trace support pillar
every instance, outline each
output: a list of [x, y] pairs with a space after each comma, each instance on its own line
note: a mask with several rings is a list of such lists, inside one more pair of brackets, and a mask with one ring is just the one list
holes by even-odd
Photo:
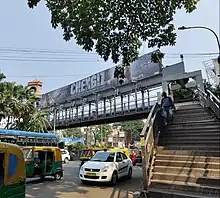
[[128, 94], [128, 112], [130, 112], [130, 94]]
[[116, 114], [116, 95], [114, 95], [114, 117]]
[[143, 89], [141, 90], [142, 96], [142, 108], [144, 111], [145, 107], [144, 96], [144, 90]]
[[121, 110], [123, 115], [124, 111], [124, 107], [123, 104], [124, 106], [123, 101], [123, 95], [121, 95]]
[[106, 117], [106, 98], [103, 99], [104, 111], [104, 117]]
[[135, 87], [135, 101], [136, 111], [138, 111], [138, 107], [137, 94], [137, 89]]
[[76, 120], [78, 120], [78, 106], [76, 106]]
[[147, 91], [147, 98], [148, 104], [148, 108], [149, 110], [151, 106], [150, 101], [150, 92], [148, 88]]
[[89, 119], [91, 119], [91, 102], [89, 102]]

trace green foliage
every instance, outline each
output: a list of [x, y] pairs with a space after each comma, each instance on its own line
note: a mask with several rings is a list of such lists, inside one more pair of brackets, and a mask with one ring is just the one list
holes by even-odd
[[[41, 132], [46, 132], [49, 125], [48, 119], [49, 113], [48, 111], [37, 111], [36, 107], [36, 103], [38, 100], [35, 95], [28, 86], [16, 85], [17, 84], [13, 82], [9, 82], [3, 81], [5, 82], [0, 82], [0, 120], [7, 117], [7, 124], [6, 128], [11, 129], [12, 129]], [[0, 80], [4, 79], [4, 75], [0, 74]]]
[[79, 142], [80, 143], [73, 144], [68, 146], [68, 151], [78, 150], [82, 151], [81, 150], [85, 149], [85, 145], [83, 143]]
[[84, 135], [81, 130], [80, 128], [70, 128], [63, 130], [63, 132], [62, 133], [64, 137], [68, 138], [72, 137], [70, 138], [80, 138], [84, 136]]
[[[149, 0], [142, 1], [138, 0], [127, 0], [125, 1], [117, 0], [53, 0], [46, 0], [46, 5], [51, 13], [51, 23], [53, 28], [56, 28], [60, 25], [63, 30], [63, 38], [67, 41], [74, 37], [78, 45], [82, 46], [83, 50], [90, 51], [94, 49], [106, 62], [110, 56], [115, 64], [119, 61], [120, 56], [122, 56], [124, 66], [128, 65], [137, 58], [141, 44], [141, 40], [148, 41], [148, 47], [154, 47], [171, 46], [175, 45], [176, 39], [176, 35], [173, 20], [175, 14], [178, 9], [184, 8], [189, 13], [195, 10], [199, 0], [159, 0], [155, 1]], [[28, 5], [31, 9], [38, 4], [41, 0], [28, 0]], [[164, 55], [159, 55], [157, 58], [153, 57], [156, 62]]]
[[120, 123], [122, 131], [126, 132], [125, 133], [125, 136], [132, 136], [132, 139], [136, 141], [140, 140], [140, 134], [144, 126], [144, 122], [141, 120], [133, 120], [135, 121], [130, 121], [122, 122]]
[[95, 147], [97, 143], [100, 142], [100, 143], [104, 141], [102, 140], [107, 141], [108, 137], [112, 132], [112, 128], [111, 126], [107, 124], [102, 124], [104, 125], [98, 125], [94, 127], [91, 128], [91, 131], [94, 137]]

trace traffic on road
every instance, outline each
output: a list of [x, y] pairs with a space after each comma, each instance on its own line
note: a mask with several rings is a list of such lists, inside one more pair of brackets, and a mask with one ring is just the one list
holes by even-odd
[[133, 167], [133, 172], [131, 181], [127, 177], [120, 178], [115, 186], [111, 186], [107, 183], [101, 183], [91, 182], [84, 184], [81, 181], [79, 177], [80, 169], [80, 161], [71, 161], [68, 163], [63, 165], [64, 173], [64, 177], [60, 180], [53, 181], [55, 179], [48, 177], [42, 183], [40, 180], [32, 179], [28, 179], [26, 187], [26, 198], [73, 198], [71, 197], [78, 198], [93, 198], [97, 197], [114, 198], [128, 198], [133, 197], [133, 192], [140, 191], [142, 188], [142, 169], [137, 166]]

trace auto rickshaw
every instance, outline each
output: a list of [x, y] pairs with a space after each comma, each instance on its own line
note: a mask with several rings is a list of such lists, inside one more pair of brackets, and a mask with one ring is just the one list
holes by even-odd
[[25, 169], [25, 165], [24, 156], [22, 150], [18, 145], [0, 142], [0, 198], [25, 198], [25, 182], [26, 178]]
[[137, 166], [141, 166], [142, 164], [142, 152], [140, 149], [136, 155], [136, 164]]
[[31, 178], [40, 177], [42, 181], [47, 176], [53, 176], [55, 180], [60, 180], [63, 176], [62, 160], [61, 151], [58, 147], [47, 147], [41, 146], [43, 147], [39, 147], [33, 146], [35, 147], [23, 147], [23, 151], [25, 160], [26, 168], [26, 174], [27, 178]]
[[111, 151], [116, 151], [125, 153], [127, 157], [130, 157], [130, 153], [129, 153], [128, 149], [124, 148], [109, 148], [111, 149], [107, 149]]
[[96, 152], [103, 150], [104, 149], [98, 148], [91, 148], [87, 149], [84, 149], [81, 154], [80, 157], [81, 164], [79, 165], [81, 166], [87, 161], [88, 161], [93, 157]]

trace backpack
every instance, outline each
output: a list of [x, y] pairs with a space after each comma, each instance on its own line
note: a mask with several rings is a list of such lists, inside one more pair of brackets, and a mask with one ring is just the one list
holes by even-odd
[[168, 108], [172, 107], [172, 105], [173, 103], [171, 98], [169, 97], [165, 97], [167, 98], [163, 98], [162, 101], [162, 106], [166, 109], [170, 109]]

